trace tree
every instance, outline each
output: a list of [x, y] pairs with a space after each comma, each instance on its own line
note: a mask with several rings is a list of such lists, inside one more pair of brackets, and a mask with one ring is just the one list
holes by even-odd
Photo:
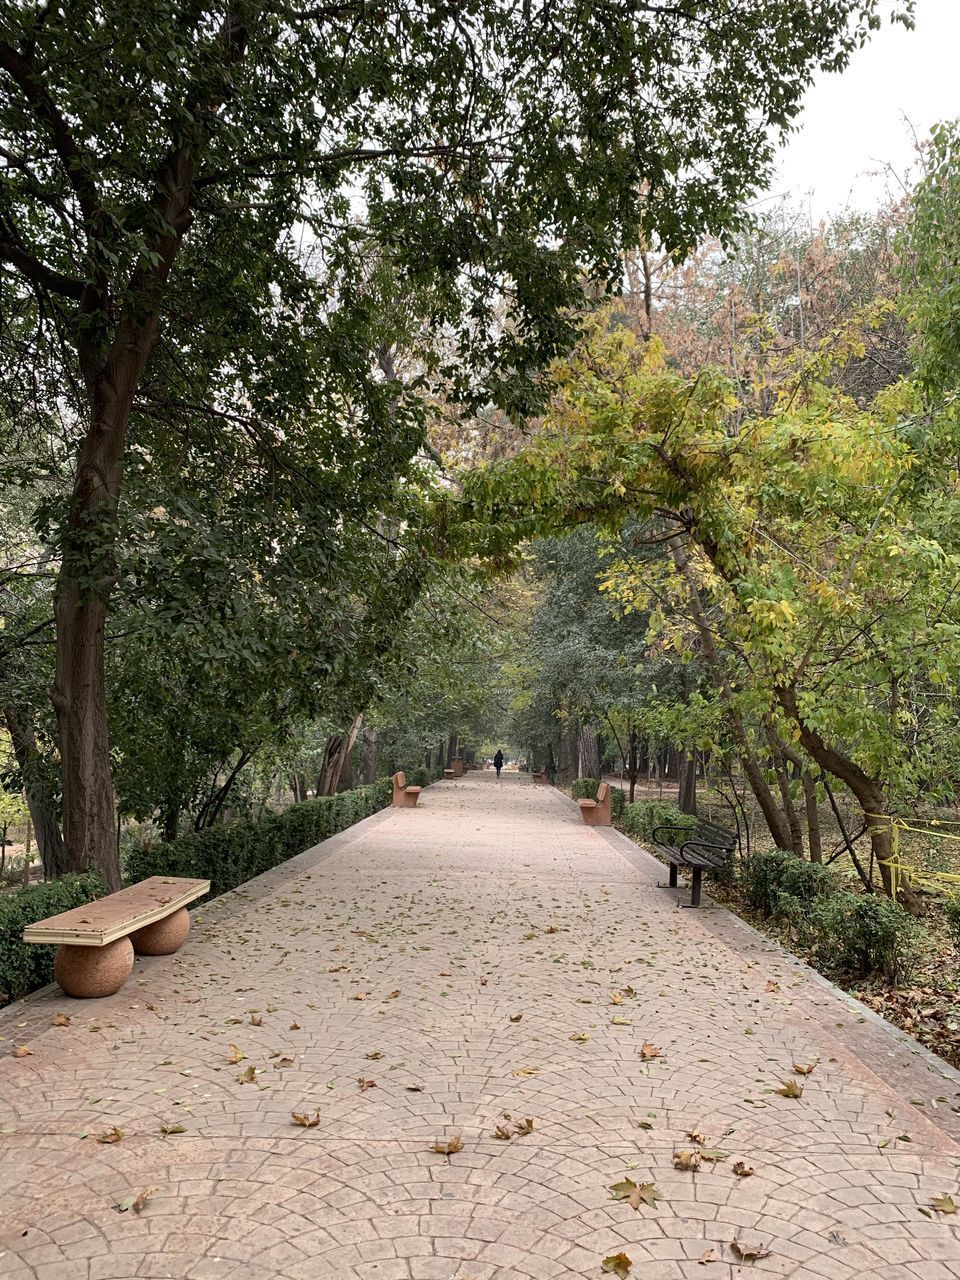
[[[569, 341], [584, 280], [615, 281], [618, 248], [646, 230], [680, 252], [702, 233], [735, 225], [742, 197], [770, 170], [772, 130], [787, 128], [816, 64], [839, 70], [877, 22], [877, 0], [761, 0], [747, 8], [727, 0], [706, 14], [672, 4], [602, 5], [585, 19], [580, 5], [491, 3], [307, 7], [239, 0], [228, 8], [84, 0], [64, 11], [49, 5], [8, 11], [0, 43], [0, 142], [3, 148], [0, 249], [7, 365], [29, 370], [25, 399], [9, 384], [4, 395], [42, 429], [66, 409], [66, 487], [52, 523], [58, 554], [54, 704], [57, 713], [66, 849], [71, 867], [98, 866], [112, 886], [118, 882], [104, 659], [127, 463], [137, 446], [144, 466], [209, 428], [251, 433], [264, 458], [285, 453], [286, 432], [311, 441], [311, 419], [365, 420], [384, 451], [374, 465], [395, 472], [415, 449], [419, 408], [383, 372], [383, 339], [361, 264], [379, 256], [397, 273], [399, 309], [430, 319], [421, 368], [461, 398], [524, 410], [533, 404], [528, 374]], [[310, 269], [298, 252], [296, 227], [308, 227], [315, 248]], [[359, 222], [350, 217], [357, 193], [365, 206]]]

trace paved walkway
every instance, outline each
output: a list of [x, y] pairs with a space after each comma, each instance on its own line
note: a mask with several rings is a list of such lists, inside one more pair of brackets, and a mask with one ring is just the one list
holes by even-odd
[[[37, 1280], [127, 1278], [446, 1280], [601, 1277], [601, 1259], [625, 1253], [634, 1280], [760, 1275], [832, 1280], [960, 1277], [960, 1217], [937, 1212], [930, 1202], [948, 1192], [960, 1204], [960, 1144], [950, 1134], [960, 1097], [959, 1081], [720, 910], [677, 911], [675, 896], [655, 887], [656, 866], [616, 834], [585, 828], [568, 799], [517, 777], [471, 776], [427, 790], [417, 811], [387, 811], [201, 911], [191, 939], [177, 958], [140, 960], [128, 987], [107, 1001], [84, 1003], [46, 992], [0, 1016], [0, 1276]], [[674, 1152], [697, 1150], [691, 1131], [728, 1155], [693, 1172], [674, 1168]], [[657, 1187], [636, 1209], [608, 1189], [627, 1180]], [[800, 1100], [778, 1095], [783, 1079], [805, 1086]], [[449, 1156], [430, 1149], [459, 1136], [463, 1148]], [[152, 1187], [141, 1212], [117, 1208]], [[112, 1144], [96, 1141], [117, 1126], [124, 1134]], [[292, 1111], [318, 1122], [298, 1128]]]

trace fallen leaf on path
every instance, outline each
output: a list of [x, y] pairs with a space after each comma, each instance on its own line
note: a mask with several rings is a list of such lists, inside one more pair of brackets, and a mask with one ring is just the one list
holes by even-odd
[[526, 1136], [533, 1132], [534, 1128], [534, 1122], [532, 1118], [527, 1118], [522, 1121], [516, 1123], [516, 1132], [517, 1136]]
[[696, 1172], [699, 1168], [702, 1161], [702, 1157], [700, 1151], [696, 1150], [676, 1150], [673, 1155], [673, 1160], [674, 1166], [677, 1170]]
[[448, 1139], [439, 1139], [435, 1141], [431, 1148], [432, 1151], [439, 1154], [450, 1155], [457, 1153], [463, 1149], [462, 1137], [458, 1134]]
[[719, 1260], [712, 1249], [707, 1249], [698, 1260], [700, 1265], [706, 1265], [713, 1262], [718, 1262]]
[[768, 980], [765, 987], [765, 992], [780, 992], [780, 983], [774, 980]]
[[511, 1073], [512, 1076], [518, 1078], [528, 1078], [538, 1075], [541, 1068], [528, 1066], [515, 1069]]
[[775, 1090], [776, 1094], [792, 1099], [799, 1099], [802, 1097], [804, 1088], [803, 1084], [794, 1080], [782, 1080], [781, 1087]]
[[244, 1072], [239, 1074], [236, 1078], [239, 1083], [256, 1083], [256, 1070], [254, 1066], [251, 1065], [246, 1068]]
[[116, 1207], [118, 1212], [123, 1213], [133, 1209], [136, 1213], [140, 1213], [144, 1207], [147, 1201], [156, 1190], [154, 1185], [143, 1190], [138, 1194], [125, 1197]]
[[493, 1133], [493, 1137], [498, 1140], [505, 1141], [511, 1141], [514, 1135], [507, 1125], [497, 1125]]
[[250, 1024], [257, 1027], [262, 1026], [263, 1021], [262, 1016], [256, 1015], [251, 1015], [249, 1020]]
[[234, 1044], [229, 1044], [227, 1059], [231, 1064], [238, 1064], [243, 1061], [246, 1055]]
[[932, 1208], [937, 1212], [944, 1214], [953, 1214], [957, 1213], [957, 1205], [951, 1194], [945, 1193], [931, 1201]]
[[753, 1168], [748, 1166], [744, 1161], [736, 1161], [733, 1166], [733, 1170], [734, 1174], [740, 1177], [746, 1177], [751, 1176], [756, 1172]]
[[808, 1076], [815, 1070], [817, 1063], [803, 1064], [794, 1062], [793, 1065], [794, 1072], [803, 1076]]
[[380, 1051], [371, 1051], [364, 1055], [367, 1060], [381, 1060], [385, 1055]]
[[615, 1015], [611, 1020], [611, 1024], [617, 1026], [627, 1026], [631, 1025], [631, 1019], [623, 1015]]
[[395, 989], [389, 993], [386, 999], [391, 1000], [395, 999], [399, 997], [401, 993], [401, 989]]
[[625, 1280], [629, 1273], [632, 1265], [631, 1259], [625, 1253], [621, 1252], [603, 1259], [601, 1263], [602, 1271], [614, 1274], [622, 1280]]
[[181, 1124], [177, 1123], [171, 1124], [161, 1124], [160, 1131], [163, 1136], [168, 1136], [186, 1133], [185, 1127]]
[[71, 1021], [71, 1017], [62, 1013], [57, 1013], [52, 1020], [52, 1025], [61, 1027], [70, 1025]]
[[97, 1143], [105, 1145], [110, 1145], [120, 1142], [124, 1136], [124, 1130], [114, 1125], [111, 1129], [102, 1134], [98, 1135], [96, 1139]]
[[377, 1083], [373, 1080], [360, 1077], [358, 1079], [358, 1084], [361, 1091], [365, 1091], [370, 1089], [377, 1088]]
[[643, 1043], [641, 1047], [641, 1055], [643, 1059], [650, 1060], [662, 1056], [662, 1052], [660, 1048], [648, 1041]]
[[318, 1126], [320, 1121], [319, 1112], [316, 1112], [312, 1117], [308, 1113], [292, 1112], [291, 1117], [294, 1124], [304, 1128], [310, 1128]]
[[695, 1130], [687, 1130], [685, 1136], [699, 1146], [703, 1146], [707, 1144], [708, 1138], [702, 1133]]
[[727, 1158], [729, 1153], [719, 1149], [709, 1148], [704, 1148], [699, 1152], [703, 1160], [714, 1163], [723, 1161]]
[[622, 1005], [623, 1001], [623, 996], [617, 992], [610, 993], [610, 1003], [617, 1005]]
[[753, 1261], [763, 1259], [771, 1256], [771, 1251], [763, 1245], [757, 1245], [751, 1246], [741, 1245], [736, 1238], [731, 1243], [731, 1247], [736, 1255], [743, 1261]]
[[363, 1001], [367, 999], [369, 993], [367, 992], [361, 991], [354, 994], [351, 998], [356, 1001]]
[[287, 1056], [283, 1056], [273, 1063], [275, 1070], [279, 1070], [286, 1069], [294, 1065], [294, 1059]]
[[295, 1022], [290, 1024], [289, 1031], [296, 1031], [301, 1029], [300, 1024]]
[[17, 1058], [33, 1055], [33, 1050], [25, 1045], [14, 1046], [11, 1056]]
[[569, 1037], [572, 1042], [583, 1043], [589, 1041], [589, 1034], [582, 1032], [576, 1032]]
[[651, 1208], [656, 1208], [658, 1200], [662, 1195], [653, 1183], [646, 1183], [636, 1184], [632, 1179], [626, 1178], [622, 1181], [612, 1185], [610, 1189], [615, 1199], [626, 1201], [634, 1210], [639, 1210], [642, 1203]]
[[510, 1022], [514, 1023], [518, 1023], [522, 1020], [523, 1016], [523, 1012], [518, 1012], [510, 1015]]

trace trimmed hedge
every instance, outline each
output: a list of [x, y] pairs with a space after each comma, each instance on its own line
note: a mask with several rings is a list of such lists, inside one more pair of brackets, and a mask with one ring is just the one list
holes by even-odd
[[652, 840], [654, 828], [664, 825], [678, 825], [692, 829], [696, 824], [696, 818], [682, 812], [672, 802], [655, 800], [634, 802], [624, 806], [620, 824], [625, 833], [635, 838], [643, 840]]
[[788, 851], [772, 851], [754, 854], [743, 860], [739, 881], [747, 903], [766, 917], [788, 924], [794, 941], [813, 950], [826, 968], [865, 975], [877, 973], [894, 982], [903, 978], [909, 970], [921, 932], [913, 919], [899, 904], [878, 894], [853, 893], [839, 887], [836, 877], [825, 867], [804, 861]]
[[98, 874], [90, 873], [81, 875], [68, 875], [58, 880], [31, 885], [0, 896], [0, 1005], [19, 998], [53, 981], [53, 960], [55, 949], [54, 945], [25, 944], [22, 939], [23, 930], [27, 925], [89, 902], [104, 895], [105, 887]]
[[391, 799], [391, 784], [388, 778], [375, 783], [328, 797], [320, 797], [294, 805], [280, 814], [272, 814], [255, 821], [214, 827], [164, 843], [140, 845], [128, 855], [125, 871], [128, 881], [138, 881], [154, 875], [170, 875], [211, 880], [211, 896], [217, 896], [278, 865], [388, 805]]
[[405, 772], [408, 785], [427, 787], [433, 782], [443, 778], [443, 768], [433, 768], [429, 770], [420, 766]]
[[[596, 800], [601, 780], [590, 778], [577, 778], [571, 786], [571, 794], [574, 800], [584, 798]], [[618, 819], [622, 814], [626, 803], [624, 793], [620, 787], [611, 785], [611, 815], [614, 820]]]

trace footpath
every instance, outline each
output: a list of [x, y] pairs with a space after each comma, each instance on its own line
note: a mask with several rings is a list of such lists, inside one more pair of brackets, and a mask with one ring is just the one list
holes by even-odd
[[960, 1276], [960, 1166], [960, 1077], [721, 909], [678, 910], [677, 893], [655, 887], [659, 865], [616, 833], [584, 826], [569, 799], [518, 776], [473, 773], [426, 789], [416, 810], [387, 810], [196, 912], [192, 935], [178, 956], [137, 960], [133, 978], [111, 999], [83, 1003], [46, 990], [0, 1014], [0, 1276], [5, 1280], [314, 1280], [547, 1280], [624, 1274], [634, 1280], [724, 1280], [756, 1274], [803, 1280], [948, 1280]]

